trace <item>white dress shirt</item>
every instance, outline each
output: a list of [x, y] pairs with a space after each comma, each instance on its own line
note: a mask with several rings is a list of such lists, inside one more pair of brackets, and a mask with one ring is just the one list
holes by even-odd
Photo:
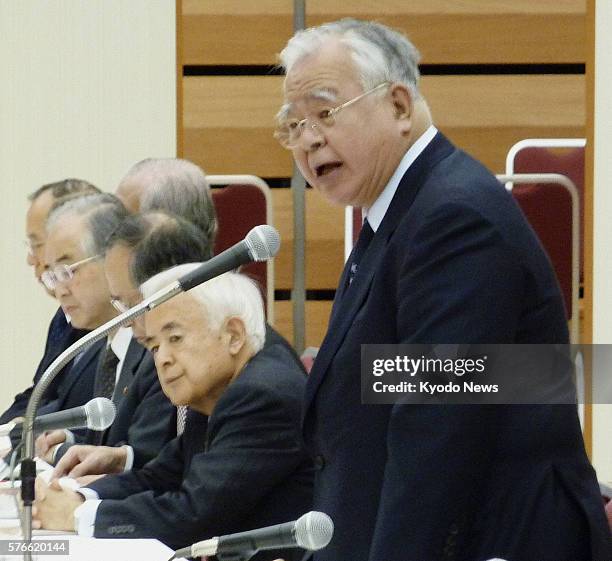
[[367, 217], [370, 226], [375, 233], [382, 221], [389, 207], [402, 178], [411, 165], [429, 144], [438, 132], [435, 126], [431, 125], [414, 143], [406, 152], [392, 176], [383, 190], [371, 207], [364, 209], [364, 219]]

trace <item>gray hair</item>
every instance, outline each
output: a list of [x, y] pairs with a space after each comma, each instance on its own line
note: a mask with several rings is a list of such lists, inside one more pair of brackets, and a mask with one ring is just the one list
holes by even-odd
[[121, 201], [114, 195], [107, 193], [89, 195], [76, 198], [70, 198], [52, 210], [47, 218], [46, 227], [47, 233], [68, 217], [73, 215], [84, 217], [87, 228], [86, 234], [81, 238], [81, 246], [85, 254], [90, 256], [103, 254], [106, 248], [109, 239], [123, 220], [127, 217], [128, 213]]
[[297, 32], [289, 41], [279, 56], [282, 65], [288, 75], [296, 63], [305, 57], [318, 51], [331, 39], [337, 39], [349, 49], [364, 91], [372, 88], [383, 82], [398, 82], [407, 86], [415, 96], [419, 97], [418, 81], [420, 76], [418, 66], [420, 55], [415, 46], [401, 33], [377, 22], [359, 20], [351, 18], [347, 18], [313, 27]]
[[216, 214], [208, 182], [202, 169], [188, 160], [172, 158], [148, 158], [137, 163], [131, 168], [120, 183], [137, 183], [143, 187], [143, 193], [141, 198], [139, 211], [143, 212], [159, 210], [180, 216], [196, 225], [203, 233], [209, 245], [214, 247], [214, 241], [217, 231], [217, 223]]
[[27, 197], [29, 201], [33, 202], [46, 192], [50, 191], [53, 199], [56, 200], [68, 196], [82, 195], [83, 196], [98, 193], [102, 191], [94, 185], [85, 180], [74, 178], [68, 178], [59, 181], [43, 185], [36, 190]]
[[[246, 336], [251, 349], [255, 353], [262, 349], [265, 341], [265, 320], [263, 300], [260, 291], [255, 282], [241, 273], [228, 272], [195, 287], [188, 291], [200, 304], [209, 326], [213, 329], [218, 330], [226, 319], [233, 317], [239, 317], [245, 325]], [[202, 263], [188, 263], [173, 267], [152, 277], [141, 285], [140, 290], [145, 299], [152, 294], [200, 266]]]

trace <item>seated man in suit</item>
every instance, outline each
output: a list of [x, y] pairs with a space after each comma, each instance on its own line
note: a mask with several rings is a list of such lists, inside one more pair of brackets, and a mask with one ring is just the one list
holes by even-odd
[[[86, 181], [78, 179], [67, 179], [42, 186], [28, 197], [30, 204], [26, 217], [26, 230], [28, 254], [27, 263], [32, 267], [36, 279], [43, 286], [50, 296], [54, 297], [54, 293], [45, 286], [41, 279], [46, 267], [44, 257], [46, 237], [46, 221], [51, 209], [67, 199], [101, 192], [98, 188]], [[8, 423], [15, 418], [23, 415], [34, 386], [51, 363], [58, 355], [87, 332], [71, 325], [60, 306], [52, 319], [48, 331], [44, 353], [35, 373], [32, 386], [15, 396], [14, 401], [0, 417], [0, 424]], [[53, 402], [61, 403], [68, 408], [79, 404], [72, 402], [64, 396], [57, 394], [58, 386], [62, 376], [71, 369], [72, 361], [63, 370], [42, 400], [42, 405]]]
[[[227, 273], [174, 298], [148, 313], [145, 320], [147, 346], [153, 354], [163, 389], [175, 405], [187, 405], [209, 418], [206, 432], [192, 431], [188, 424], [184, 433], [165, 447], [157, 458], [141, 469], [118, 475], [106, 476], [80, 492], [62, 490], [56, 480], [49, 488], [40, 484], [35, 511], [37, 525], [50, 529], [78, 530], [80, 534], [101, 537], [157, 538], [175, 549], [203, 538], [292, 520], [311, 508], [312, 466], [302, 447], [300, 433], [301, 400], [306, 375], [284, 344], [264, 345], [266, 327], [261, 293], [251, 280], [237, 273]], [[195, 269], [199, 264], [187, 264], [170, 269], [151, 278], [142, 288], [145, 297]]]
[[[176, 422], [166, 412], [171, 405], [163, 394], [157, 380], [152, 359], [138, 343], [142, 331], [141, 318], [132, 323], [135, 339], [123, 345], [122, 353], [126, 356], [113, 398], [120, 407], [114, 424], [101, 438], [85, 440], [87, 444], [104, 444], [112, 447], [98, 448], [79, 446], [62, 465], [71, 465], [75, 459], [86, 461], [75, 467], [74, 475], [110, 473], [128, 469], [132, 464], [138, 468], [154, 456], [161, 446], [159, 437], [171, 430], [174, 436], [183, 426], [185, 416], [181, 414]], [[217, 226], [214, 206], [205, 174], [198, 166], [186, 160], [171, 158], [150, 158], [135, 164], [121, 181], [116, 191], [117, 195], [131, 212], [159, 209], [184, 218], [194, 225], [183, 240], [179, 232], [185, 231], [184, 224], [178, 227], [178, 235], [170, 247], [166, 241], [161, 245], [165, 256], [156, 266], [155, 273], [179, 263], [210, 259]], [[128, 220], [110, 239], [103, 219], [98, 226], [91, 224], [97, 253], [105, 255], [105, 270], [113, 304], [119, 311], [123, 311], [140, 300], [138, 289], [128, 278], [130, 248], [141, 241], [149, 230], [145, 222]], [[54, 431], [38, 442], [42, 451], [64, 442], [64, 431]], [[68, 446], [63, 446], [56, 452], [59, 459], [66, 451]], [[117, 347], [117, 339], [122, 336], [121, 329], [112, 345]], [[159, 415], [152, 419], [152, 412], [158, 410]], [[132, 446], [120, 446], [129, 442]]]
[[194, 224], [202, 233], [204, 243], [213, 250], [218, 225], [210, 188], [204, 172], [200, 167], [185, 159], [169, 158], [148, 158], [133, 165], [120, 182], [116, 190], [116, 194], [131, 213], [159, 211], [179, 216]]
[[[117, 314], [110, 303], [99, 257], [92, 246], [87, 218], [92, 213], [122, 208], [121, 203], [110, 195], [95, 194], [73, 198], [61, 199], [51, 211], [46, 222], [45, 262], [49, 268], [42, 273], [41, 278], [48, 290], [53, 292], [61, 305], [63, 314], [70, 319], [71, 326], [82, 333], [95, 329]], [[53, 381], [46, 393], [48, 399], [42, 402], [36, 414], [41, 415], [81, 405], [93, 398], [97, 366], [104, 349], [104, 341], [98, 341], [78, 354], [64, 370]]]
[[[71, 199], [56, 207], [50, 212], [46, 225], [47, 236], [44, 259], [50, 268], [42, 274], [42, 279], [48, 289], [54, 291], [64, 313], [69, 316], [73, 327], [88, 331], [98, 327], [115, 316], [116, 312], [110, 302], [102, 264], [91, 234], [90, 221], [92, 216], [101, 215], [112, 228], [125, 216], [125, 210], [119, 200], [109, 194], [96, 194]], [[66, 396], [66, 400], [54, 403], [54, 410], [66, 409], [70, 398], [70, 406], [80, 405], [91, 399], [95, 393], [95, 383], [100, 359], [105, 353], [105, 341], [98, 341], [75, 358], [73, 368], [57, 382], [60, 394]], [[54, 449], [39, 450], [51, 461]], [[50, 412], [48, 404], [38, 409], [39, 414]], [[61, 431], [63, 437], [74, 438], [74, 433]], [[83, 437], [85, 431], [80, 431], [79, 435]]]
[[[102, 473], [140, 467], [157, 455], [165, 443], [176, 436], [176, 416], [174, 407], [161, 390], [152, 356], [134, 339], [130, 328], [122, 328], [109, 335], [106, 348], [98, 364], [93, 396], [111, 398], [117, 407], [117, 415], [111, 427], [103, 432], [91, 431], [66, 441], [69, 431], [54, 431], [40, 437], [37, 444], [40, 453], [45, 455], [50, 449], [54, 451], [52, 459], [56, 461], [76, 442], [88, 445], [108, 445], [113, 453], [112, 460]], [[109, 239], [128, 215], [122, 203], [114, 195], [106, 194], [100, 196], [80, 199], [62, 207], [59, 219], [68, 220], [76, 214], [84, 218], [88, 251], [99, 257], [104, 266], [100, 271], [100, 278], [96, 280], [104, 284], [106, 298], [105, 305], [123, 309], [111, 295], [109, 288], [113, 287], [124, 272], [120, 267], [110, 266], [104, 258]]]
[[[211, 250], [200, 229], [190, 222], [180, 217], [159, 212], [149, 212], [128, 217], [121, 223], [108, 242], [105, 257], [105, 269], [115, 271], [108, 279], [112, 298], [125, 310], [140, 302], [141, 296], [138, 286], [156, 274], [181, 263], [202, 261], [211, 257]], [[120, 472], [124, 470], [125, 453], [122, 448], [110, 448], [106, 446], [73, 446], [56, 465], [55, 473], [56, 477], [68, 475], [74, 478], [96, 474]], [[193, 410], [187, 412], [180, 406], [177, 430], [182, 432], [186, 419], [192, 430], [206, 430], [206, 417]], [[266, 345], [282, 344], [294, 357], [296, 364], [300, 365], [299, 358], [290, 346], [281, 336], [268, 326], [266, 332]], [[135, 337], [141, 342], [144, 338], [144, 315], [132, 322]]]

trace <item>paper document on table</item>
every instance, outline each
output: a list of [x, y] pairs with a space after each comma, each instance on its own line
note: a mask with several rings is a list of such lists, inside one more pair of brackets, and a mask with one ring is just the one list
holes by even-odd
[[12, 487], [9, 482], [0, 482], [0, 520], [13, 519], [18, 517], [17, 497], [20, 490], [18, 486]]

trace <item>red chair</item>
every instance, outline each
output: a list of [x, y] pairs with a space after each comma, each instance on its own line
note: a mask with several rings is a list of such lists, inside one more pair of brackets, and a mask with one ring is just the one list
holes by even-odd
[[[585, 148], [586, 140], [582, 138], [574, 139], [525, 139], [515, 144], [508, 153], [506, 160], [506, 174], [521, 173], [556, 173], [564, 175], [570, 179], [577, 188], [579, 201], [579, 219], [581, 240], [584, 240], [584, 186]], [[580, 250], [579, 276], [581, 283], [584, 278], [584, 253], [582, 244]]]
[[[215, 243], [215, 250], [216, 254], [230, 247], [243, 239], [252, 228], [261, 224], [273, 225], [271, 193], [268, 185], [259, 177], [248, 175], [208, 175], [207, 179], [212, 189], [212, 195], [216, 210], [219, 227]], [[274, 268], [273, 259], [268, 261], [251, 263], [242, 267], [242, 271], [258, 282], [262, 290], [266, 307], [267, 322], [273, 323], [274, 315]]]
[[577, 189], [570, 179], [560, 174], [514, 174], [496, 176], [500, 181], [506, 183], [506, 187], [510, 190], [536, 233], [549, 256], [558, 279], [566, 307], [567, 318], [570, 322], [570, 339], [572, 343], [578, 343], [579, 257], [580, 253], [579, 210], [579, 198]]

